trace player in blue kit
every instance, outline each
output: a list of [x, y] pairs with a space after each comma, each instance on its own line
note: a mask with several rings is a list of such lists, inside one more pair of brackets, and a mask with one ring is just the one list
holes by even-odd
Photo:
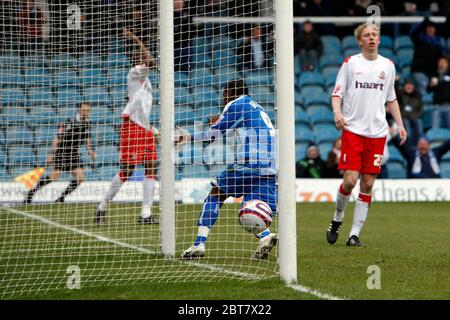
[[[270, 207], [273, 213], [276, 213], [277, 199], [276, 174], [276, 139], [275, 130], [268, 116], [257, 102], [253, 101], [248, 94], [248, 88], [243, 80], [232, 80], [225, 86], [223, 94], [225, 107], [222, 114], [211, 126], [209, 132], [219, 130], [223, 135], [228, 130], [236, 130], [238, 137], [239, 149], [235, 162], [217, 176], [215, 181], [211, 182], [212, 188], [204, 202], [198, 222], [198, 234], [194, 244], [182, 253], [182, 259], [189, 259], [203, 257], [206, 251], [205, 244], [211, 229], [218, 217], [221, 208], [225, 200], [229, 197], [243, 197], [243, 203], [256, 199], [266, 202]], [[256, 235], [260, 239], [258, 246], [253, 254], [253, 259], [267, 259], [270, 251], [278, 242], [277, 233], [272, 233], [267, 229]]]

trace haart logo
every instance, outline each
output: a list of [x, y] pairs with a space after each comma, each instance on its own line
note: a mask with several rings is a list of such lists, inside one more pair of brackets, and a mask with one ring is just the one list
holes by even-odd
[[373, 83], [363, 82], [355, 81], [355, 87], [356, 89], [360, 88], [365, 89], [380, 89], [382, 92], [384, 85], [385, 84], [379, 83]]

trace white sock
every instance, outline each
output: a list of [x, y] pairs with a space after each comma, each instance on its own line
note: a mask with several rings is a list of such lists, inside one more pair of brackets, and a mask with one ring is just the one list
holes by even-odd
[[153, 178], [144, 177], [143, 184], [143, 204], [141, 214], [142, 218], [147, 218], [151, 216], [151, 209], [153, 202], [154, 193], [155, 187], [155, 179]]
[[342, 222], [344, 218], [344, 212], [347, 205], [349, 201], [351, 193], [347, 193], [342, 187], [342, 185], [341, 185], [337, 193], [336, 208], [334, 215], [333, 220], [338, 222]]
[[113, 178], [112, 182], [102, 202], [99, 204], [98, 209], [103, 211], [106, 210], [107, 205], [115, 196], [119, 191], [124, 182], [120, 179], [119, 174], [118, 172]]
[[[350, 233], [350, 237], [354, 235], [355, 236], [359, 237], [359, 235], [364, 224], [367, 218], [368, 211], [370, 204], [371, 196], [369, 195], [361, 194], [361, 192], [355, 205], [354, 216], [352, 228]], [[366, 198], [361, 199], [361, 195]]]

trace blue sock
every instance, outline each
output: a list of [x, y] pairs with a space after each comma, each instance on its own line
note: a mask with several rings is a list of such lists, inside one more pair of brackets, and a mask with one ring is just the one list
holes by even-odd
[[256, 237], [261, 239], [262, 238], [263, 238], [267, 236], [271, 233], [269, 229], [267, 229], [258, 234], [256, 234]]
[[[203, 205], [201, 214], [198, 223], [198, 227], [205, 227], [209, 229], [214, 225], [218, 217], [221, 207], [223, 203], [215, 196], [209, 195], [205, 200]], [[197, 245], [201, 243], [206, 243], [207, 236], [199, 234], [194, 244]]]

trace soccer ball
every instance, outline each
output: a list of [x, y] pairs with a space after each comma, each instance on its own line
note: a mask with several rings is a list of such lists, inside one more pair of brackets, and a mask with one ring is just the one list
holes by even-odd
[[239, 222], [245, 230], [254, 234], [258, 234], [266, 229], [271, 225], [272, 221], [272, 211], [270, 207], [266, 202], [259, 200], [250, 200], [242, 205], [239, 211]]

